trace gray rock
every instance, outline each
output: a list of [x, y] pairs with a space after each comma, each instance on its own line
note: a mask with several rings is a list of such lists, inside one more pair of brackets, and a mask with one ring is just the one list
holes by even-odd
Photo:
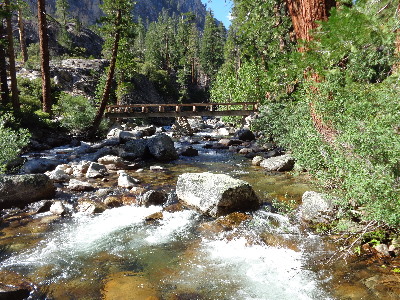
[[55, 169], [56, 167], [62, 163], [61, 161], [52, 159], [40, 158], [36, 158], [38, 159], [31, 159], [26, 162], [23, 167], [22, 170], [24, 173], [31, 174], [43, 173], [47, 171], [51, 171]]
[[118, 186], [125, 188], [131, 188], [140, 183], [140, 180], [137, 179], [132, 177], [126, 173], [124, 172], [119, 172], [118, 182]]
[[108, 173], [107, 169], [104, 165], [96, 163], [92, 162], [94, 163], [91, 163], [86, 173], [86, 178], [101, 178], [108, 175]]
[[81, 200], [78, 205], [77, 207], [77, 211], [81, 213], [86, 215], [90, 215], [98, 213], [101, 213], [105, 211], [107, 207], [103, 204], [88, 200]]
[[256, 166], [260, 166], [261, 163], [264, 159], [264, 157], [260, 156], [255, 156], [252, 160], [252, 165]]
[[135, 132], [141, 132], [142, 136], [151, 136], [155, 134], [157, 130], [157, 129], [154, 125], [150, 125], [150, 126], [139, 126], [135, 128]]
[[118, 156], [112, 155], [107, 155], [98, 159], [98, 163], [105, 165], [107, 169], [124, 169], [128, 168], [128, 166], [124, 161], [123, 159]]
[[47, 172], [46, 173], [49, 177], [49, 178], [55, 182], [60, 182], [67, 181], [70, 179], [70, 175], [66, 173], [66, 171], [69, 167], [68, 165], [64, 164], [62, 165], [58, 165], [55, 170]]
[[74, 179], [71, 179], [68, 184], [67, 188], [73, 191], [90, 191], [94, 190], [94, 186], [92, 184], [78, 180]]
[[174, 146], [174, 142], [172, 140], [168, 135], [164, 134], [160, 134], [148, 139], [148, 143], [147, 143], [149, 151], [152, 156], [158, 160], [163, 161], [167, 161], [174, 160], [178, 158], [178, 155], [176, 150]]
[[385, 256], [390, 257], [389, 248], [386, 244], [377, 244], [379, 245], [375, 245], [373, 248], [382, 255]]
[[164, 193], [159, 191], [151, 190], [143, 194], [140, 200], [140, 204], [145, 206], [147, 207], [151, 205], [163, 205], [167, 200], [167, 195]]
[[266, 169], [266, 171], [278, 171], [282, 172], [285, 171], [289, 171], [293, 169], [295, 164], [295, 159], [291, 156], [287, 154], [286, 155], [276, 156], [278, 157], [273, 157], [263, 160], [260, 164], [260, 166]]
[[132, 160], [138, 158], [142, 158], [146, 156], [147, 156], [148, 152], [147, 144], [147, 140], [140, 139], [138, 140], [130, 140], [125, 144], [123, 148], [124, 152], [120, 153], [120, 156], [123, 158]]
[[177, 197], [188, 205], [193, 207], [200, 211], [204, 214], [216, 217], [240, 210], [248, 210], [258, 208], [260, 204], [259, 200], [250, 184], [242, 180], [235, 179], [227, 175], [221, 174], [214, 174], [206, 172], [207, 173], [186, 173], [179, 176], [176, 188]]
[[119, 137], [120, 143], [125, 143], [130, 140], [135, 139], [139, 139], [143, 138], [144, 135], [143, 132], [134, 130], [135, 131], [122, 131], [119, 133]]
[[52, 198], [55, 194], [55, 188], [52, 180], [47, 176], [43, 174], [29, 174], [27, 175], [0, 176], [0, 209], [9, 208], [16, 206], [20, 207], [40, 200]]
[[239, 140], [246, 141], [251, 141], [255, 140], [255, 136], [253, 132], [251, 130], [247, 129], [241, 129], [237, 131], [235, 135]]
[[308, 191], [303, 194], [302, 199], [302, 203], [299, 208], [300, 216], [303, 220], [316, 223], [320, 223], [329, 222], [331, 218], [335, 213], [335, 207], [333, 201], [333, 199], [323, 194], [312, 191]]
[[198, 156], [199, 155], [198, 150], [190, 146], [186, 148], [181, 152], [181, 155], [185, 156], [190, 157]]

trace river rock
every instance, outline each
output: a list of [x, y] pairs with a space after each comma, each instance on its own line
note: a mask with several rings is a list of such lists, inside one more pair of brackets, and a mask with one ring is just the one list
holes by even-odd
[[118, 186], [125, 188], [131, 188], [140, 183], [140, 180], [137, 179], [132, 177], [123, 171], [121, 173], [121, 171], [117, 173], [119, 173], [118, 182]]
[[52, 180], [55, 182], [60, 182], [67, 181], [70, 179], [70, 175], [65, 171], [70, 169], [70, 166], [66, 164], [61, 164], [63, 165], [58, 165], [55, 170], [46, 172], [45, 174]]
[[66, 211], [65, 207], [61, 201], [55, 201], [51, 206], [49, 211], [55, 215], [57, 215], [61, 216], [65, 214], [66, 212]]
[[291, 156], [287, 154], [283, 155], [266, 159], [261, 162], [260, 165], [262, 167], [268, 171], [277, 171], [281, 172], [288, 171], [292, 170], [295, 164], [295, 159]]
[[61, 161], [52, 159], [42, 158], [36, 158], [34, 159], [29, 160], [23, 165], [22, 170], [23, 172], [29, 174], [45, 173], [46, 171], [50, 171], [55, 169], [58, 165], [62, 163]]
[[159, 191], [151, 190], [149, 191], [148, 191], [142, 195], [140, 200], [140, 204], [145, 206], [147, 207], [151, 205], [163, 205], [167, 200], [167, 195], [164, 193]]
[[94, 186], [91, 184], [87, 182], [82, 181], [75, 179], [71, 179], [68, 184], [67, 188], [73, 191], [80, 191], [78, 192], [86, 191], [90, 191], [94, 190]]
[[194, 148], [191, 146], [188, 147], [183, 149], [183, 151], [181, 153], [182, 156], [192, 157], [197, 156], [199, 155], [198, 150]]
[[96, 201], [86, 200], [79, 200], [79, 202], [77, 208], [76, 208], [78, 212], [79, 212], [86, 215], [90, 215], [98, 213], [101, 213], [105, 211], [107, 207], [102, 203], [94, 202]]
[[334, 203], [332, 198], [328, 197], [324, 194], [319, 193], [312, 191], [306, 191], [302, 197], [302, 203], [299, 208], [300, 217], [305, 221], [316, 223], [325, 223], [330, 221], [332, 215], [334, 215], [335, 211]]
[[130, 140], [135, 139], [140, 139], [144, 137], [144, 136], [143, 132], [134, 130], [135, 131], [121, 131], [119, 134], [119, 139], [120, 143], [125, 143]]
[[108, 175], [108, 173], [107, 169], [104, 165], [92, 162], [89, 167], [86, 173], [86, 178], [101, 178], [107, 175]]
[[107, 169], [113, 170], [120, 169], [124, 169], [128, 168], [128, 166], [121, 157], [113, 155], [107, 155], [98, 159], [98, 163], [99, 163], [106, 166]]
[[255, 140], [255, 136], [253, 132], [251, 130], [247, 129], [239, 129], [235, 134], [235, 138], [236, 136], [239, 140], [246, 141], [251, 141]]
[[17, 206], [21, 207], [40, 200], [52, 198], [55, 194], [55, 188], [52, 180], [45, 174], [28, 174], [24, 175], [0, 176], [0, 208], [2, 209]]
[[150, 138], [149, 138], [147, 143], [150, 154], [156, 159], [162, 161], [168, 161], [177, 159], [179, 157], [176, 150], [174, 146], [174, 142], [172, 140], [168, 135], [164, 134], [160, 134]]
[[120, 157], [130, 160], [134, 160], [134, 159], [146, 157], [148, 153], [147, 140], [141, 139], [137, 139], [139, 140], [129, 140], [123, 147], [123, 151], [125, 152], [120, 153]]
[[205, 214], [215, 217], [228, 214], [236, 211], [254, 209], [258, 208], [260, 204], [259, 200], [250, 184], [242, 180], [235, 179], [227, 175], [221, 174], [206, 173], [185, 173], [179, 176], [176, 188], [177, 197], [188, 205], [193, 207]]
[[261, 163], [264, 159], [264, 157], [260, 156], [255, 156], [252, 160], [252, 165], [256, 166], [260, 166]]
[[141, 132], [142, 136], [151, 136], [155, 134], [156, 134], [157, 129], [154, 125], [150, 125], [148, 126], [137, 126], [135, 129], [136, 132]]

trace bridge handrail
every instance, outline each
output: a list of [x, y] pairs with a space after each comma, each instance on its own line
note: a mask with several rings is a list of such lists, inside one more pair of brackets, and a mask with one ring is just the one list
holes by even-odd
[[245, 110], [256, 111], [258, 108], [258, 102], [227, 102], [223, 103], [194, 103], [184, 104], [180, 103], [158, 104], [140, 104], [118, 105], [108, 105], [106, 109], [107, 113], [112, 113], [116, 111], [133, 109], [134, 108], [142, 108], [142, 112], [145, 112], [149, 108], [155, 107], [158, 108], [158, 111], [163, 111], [167, 107], [175, 107], [175, 111], [180, 111], [180, 107], [193, 107], [193, 111], [196, 111], [196, 107], [210, 107], [213, 111], [213, 107], [220, 107], [220, 108], [224, 107], [228, 108], [231, 106], [240, 106], [243, 108], [240, 110]]

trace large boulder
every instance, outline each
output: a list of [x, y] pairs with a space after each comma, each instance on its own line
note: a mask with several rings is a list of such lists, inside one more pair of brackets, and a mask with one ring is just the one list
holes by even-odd
[[8, 208], [16, 206], [21, 207], [40, 200], [52, 198], [55, 194], [55, 188], [53, 182], [49, 178], [49, 177], [43, 174], [28, 174], [26, 175], [0, 176], [0, 209]]
[[137, 158], [142, 158], [146, 156], [147, 156], [148, 152], [147, 144], [147, 140], [143, 139], [133, 139], [126, 142], [126, 143], [123, 147], [124, 152], [120, 153], [120, 156], [126, 159], [130, 159], [133, 160]]
[[177, 152], [174, 146], [174, 142], [172, 140], [168, 135], [164, 134], [160, 134], [148, 139], [147, 145], [150, 153], [152, 156], [158, 160], [163, 161], [168, 161], [177, 159], [179, 157]]
[[250, 184], [242, 180], [239, 180], [223, 174], [216, 174], [205, 172], [207, 173], [185, 173], [179, 176], [176, 188], [177, 197], [188, 205], [193, 207], [205, 214], [216, 217], [240, 210], [248, 210], [258, 208], [260, 204], [259, 200]]
[[303, 194], [302, 199], [302, 203], [299, 208], [299, 212], [301, 219], [308, 222], [319, 223], [325, 223], [329, 222], [335, 213], [335, 208], [333, 199], [324, 194], [319, 193], [312, 191], [308, 191]]
[[268, 171], [280, 171], [278, 172], [291, 171], [294, 167], [295, 163], [295, 159], [291, 156], [287, 154], [275, 157], [268, 158], [264, 160], [259, 165]]

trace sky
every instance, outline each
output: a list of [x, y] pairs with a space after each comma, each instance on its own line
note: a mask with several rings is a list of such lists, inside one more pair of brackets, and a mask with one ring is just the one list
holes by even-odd
[[201, 0], [203, 4], [207, 4], [207, 10], [210, 9], [213, 11], [215, 19], [221, 20], [227, 29], [229, 27], [231, 23], [229, 19], [231, 9], [233, 4], [232, 1], [228, 0]]

